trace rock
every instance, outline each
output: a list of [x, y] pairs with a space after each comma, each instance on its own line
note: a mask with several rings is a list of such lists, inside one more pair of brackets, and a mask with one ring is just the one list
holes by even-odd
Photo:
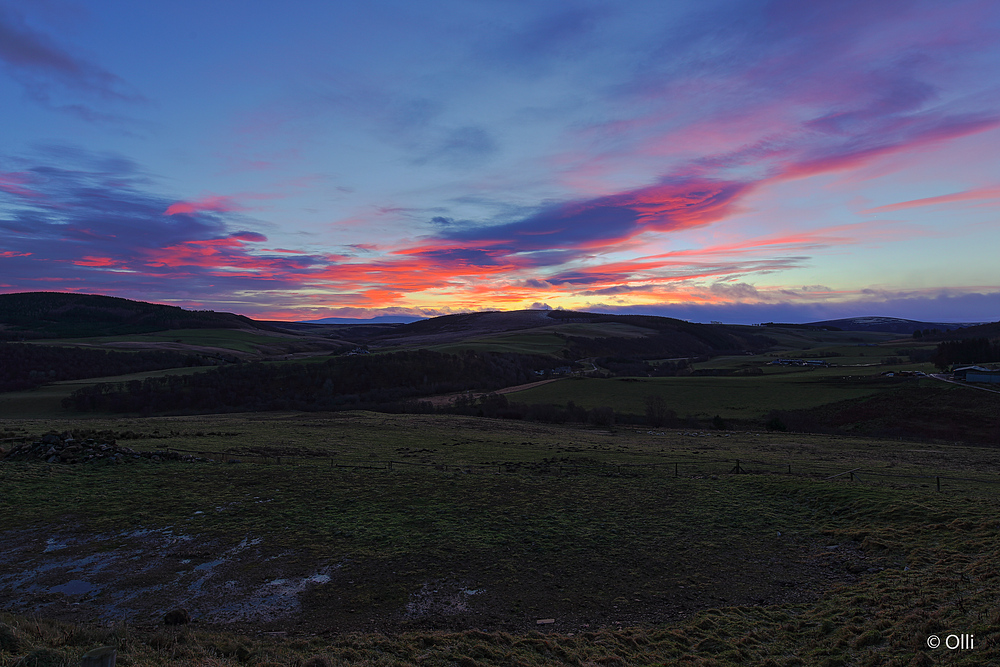
[[185, 609], [181, 608], [177, 608], [164, 614], [164, 624], [170, 626], [190, 624], [190, 613]]
[[89, 651], [83, 655], [80, 663], [81, 667], [115, 667], [117, 654], [117, 649], [113, 646], [106, 646]]

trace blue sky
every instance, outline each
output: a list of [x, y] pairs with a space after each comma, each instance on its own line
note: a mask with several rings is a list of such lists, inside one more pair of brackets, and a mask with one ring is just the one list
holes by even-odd
[[553, 307], [744, 322], [882, 315], [945, 321], [1000, 320], [1000, 277], [994, 257], [1000, 242], [1000, 7], [994, 2], [422, 2], [135, 2], [0, 1], [0, 97], [5, 103], [0, 140], [0, 290], [96, 293], [285, 319]]

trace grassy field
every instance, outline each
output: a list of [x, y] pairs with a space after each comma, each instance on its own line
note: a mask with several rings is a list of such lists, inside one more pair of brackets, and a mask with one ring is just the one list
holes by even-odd
[[744, 327], [751, 333], [762, 335], [774, 339], [780, 347], [792, 349], [805, 349], [838, 345], [876, 344], [897, 340], [905, 340], [909, 338], [898, 334], [879, 332], [833, 331], [810, 330], [780, 327]]
[[433, 351], [452, 354], [467, 351], [551, 355], [555, 355], [565, 348], [565, 341], [552, 333], [536, 332], [520, 332], [490, 336], [457, 342], [426, 346], [425, 348]]
[[450, 353], [468, 350], [487, 352], [506, 352], [526, 354], [555, 355], [566, 349], [566, 341], [557, 334], [590, 338], [614, 337], [634, 338], [656, 333], [649, 329], [626, 324], [610, 322], [612, 323], [570, 323], [538, 328], [532, 330], [492, 335], [451, 343], [428, 346], [431, 350]]
[[570, 401], [587, 408], [610, 405], [616, 412], [638, 415], [644, 415], [647, 396], [662, 396], [671, 410], [681, 417], [691, 416], [697, 419], [710, 419], [716, 414], [725, 419], [759, 420], [773, 410], [789, 410], [815, 407], [833, 402], [875, 394], [895, 387], [891, 380], [878, 378], [877, 374], [886, 368], [852, 368], [808, 369], [785, 367], [773, 367], [764, 376], [722, 377], [612, 378], [571, 378], [507, 395], [509, 399], [516, 402], [565, 405]]
[[285, 334], [270, 335], [234, 329], [180, 329], [161, 332], [115, 336], [53, 340], [47, 340], [43, 344], [62, 345], [92, 345], [112, 347], [116, 344], [129, 343], [161, 344], [170, 343], [255, 354], [263, 349], [269, 349], [275, 346], [285, 347], [296, 342], [295, 337]]
[[[341, 413], [98, 420], [2, 420], [8, 438], [80, 428], [115, 431], [119, 443], [153, 451], [169, 447], [231, 454], [242, 464], [137, 461], [73, 466], [11, 461], [1, 462], [0, 598], [14, 615], [0, 617], [0, 665], [11, 665], [34, 649], [77, 660], [84, 650], [106, 642], [120, 647], [119, 665], [275, 665], [320, 658], [336, 665], [767, 664], [785, 665], [986, 664], [997, 657], [999, 553], [995, 538], [1000, 452], [990, 449], [801, 435], [569, 428], [458, 417]], [[280, 582], [297, 582], [292, 604], [278, 617], [223, 616], [244, 598], [267, 609]], [[978, 648], [967, 651], [928, 650], [925, 641], [931, 633], [975, 633]], [[191, 609], [196, 623], [178, 630], [158, 627], [159, 614], [180, 603]], [[34, 593], [10, 586], [31, 571]], [[93, 587], [85, 592], [62, 592], [70, 579]], [[288, 633], [276, 638], [254, 634], [258, 629]], [[73, 624], [32, 620], [32, 613]], [[736, 458], [746, 474], [731, 474]], [[946, 478], [939, 494], [935, 476]]]
[[893, 344], [875, 347], [859, 345], [844, 346], [840, 345], [815, 347], [753, 355], [720, 356], [704, 362], [695, 363], [694, 368], [735, 368], [751, 366], [764, 366], [766, 371], [778, 370], [783, 367], [765, 367], [771, 362], [779, 358], [813, 359], [824, 360], [839, 367], [868, 367], [882, 364], [884, 360], [895, 357], [900, 360], [899, 369], [913, 370], [934, 371], [933, 365], [929, 363], [910, 363], [904, 355], [899, 355], [896, 351], [911, 350], [915, 347], [903, 348]]

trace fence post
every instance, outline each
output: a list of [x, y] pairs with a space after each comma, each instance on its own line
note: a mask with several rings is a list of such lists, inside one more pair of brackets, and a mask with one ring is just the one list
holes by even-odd
[[676, 461], [675, 463], [675, 472], [674, 476], [675, 478], [678, 477], [678, 465], [679, 465]]
[[788, 464], [788, 473], [790, 476], [791, 472], [791, 466], [792, 465]]
[[392, 463], [394, 463], [390, 460], [388, 463], [388, 468], [391, 472], [392, 468]]
[[850, 471], [850, 481], [854, 482], [854, 472], [852, 471]]
[[937, 478], [936, 476], [937, 491], [940, 492], [941, 490], [940, 476], [938, 476]]

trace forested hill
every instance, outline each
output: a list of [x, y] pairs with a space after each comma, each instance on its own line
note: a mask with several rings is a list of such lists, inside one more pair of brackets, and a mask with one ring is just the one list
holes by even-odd
[[144, 333], [173, 329], [255, 329], [274, 330], [271, 326], [239, 315], [209, 311], [188, 311], [179, 307], [155, 304], [115, 297], [47, 292], [0, 294], [0, 340], [16, 340], [87, 337]]

